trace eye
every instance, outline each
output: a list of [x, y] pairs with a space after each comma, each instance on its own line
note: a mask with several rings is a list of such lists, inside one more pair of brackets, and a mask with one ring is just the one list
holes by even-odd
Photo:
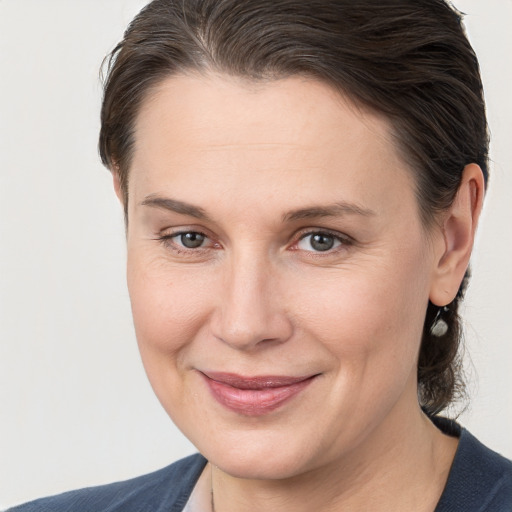
[[208, 239], [207, 236], [199, 232], [189, 231], [191, 232], [184, 232], [173, 235], [165, 238], [171, 241], [175, 244], [179, 246], [183, 247], [187, 249], [196, 249], [202, 247]]
[[197, 232], [185, 232], [187, 233], [182, 233], [174, 236], [175, 244], [176, 242], [185, 247], [190, 249], [194, 249], [202, 246], [204, 243], [207, 237], [201, 233]]
[[186, 250], [192, 250], [206, 248], [206, 246], [212, 243], [208, 236], [203, 233], [196, 231], [182, 231], [180, 232], [167, 234], [156, 237], [165, 247], [166, 247], [177, 252], [182, 252]]
[[315, 232], [303, 235], [297, 244], [297, 248], [304, 251], [325, 252], [335, 249], [342, 245], [342, 238], [331, 233], [321, 232]]
[[161, 234], [154, 239], [159, 241], [167, 251], [181, 258], [203, 258], [211, 256], [211, 250], [221, 249], [221, 245], [205, 233], [191, 229], [187, 230], [183, 229], [180, 231], [176, 231], [165, 234]]

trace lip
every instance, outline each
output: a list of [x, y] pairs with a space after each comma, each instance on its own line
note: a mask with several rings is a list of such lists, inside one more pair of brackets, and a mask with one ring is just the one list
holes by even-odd
[[207, 384], [213, 396], [220, 404], [237, 413], [249, 416], [257, 416], [269, 413], [282, 406], [306, 388], [318, 374], [297, 377], [268, 375], [248, 377], [230, 373], [214, 372], [200, 372]]

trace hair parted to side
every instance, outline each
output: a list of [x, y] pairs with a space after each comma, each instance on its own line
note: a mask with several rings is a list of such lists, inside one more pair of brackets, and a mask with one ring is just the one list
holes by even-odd
[[[189, 0], [153, 0], [137, 15], [108, 59], [101, 118], [99, 149], [103, 163], [119, 176], [126, 210], [129, 199], [128, 180], [134, 142], [134, 125], [142, 102], [165, 78], [188, 71], [219, 72], [258, 81], [267, 81], [297, 75], [312, 77], [329, 84], [357, 104], [384, 115], [390, 123], [398, 149], [414, 174], [419, 209], [426, 228], [451, 205], [459, 186], [465, 164], [477, 163], [488, 180], [488, 136], [482, 85], [477, 58], [465, 35], [461, 15], [444, 0]], [[463, 393], [459, 353], [461, 330], [458, 307], [466, 286], [467, 275], [456, 298], [442, 314], [448, 328], [442, 335], [433, 335], [431, 328], [440, 308], [431, 303], [427, 308], [418, 366], [419, 402], [427, 414], [436, 414]]]

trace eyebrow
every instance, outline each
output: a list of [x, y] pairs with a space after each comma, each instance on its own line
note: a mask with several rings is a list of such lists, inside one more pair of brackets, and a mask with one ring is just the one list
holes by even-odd
[[171, 211], [180, 214], [191, 216], [203, 220], [210, 220], [207, 214], [202, 208], [174, 199], [159, 196], [155, 194], [150, 194], [141, 202], [141, 206], [147, 206]]
[[[329, 217], [334, 217], [346, 215], [357, 215], [366, 217], [376, 215], [374, 211], [355, 204], [342, 201], [328, 206], [313, 206], [290, 211], [284, 214], [282, 218], [283, 222], [290, 222], [307, 219]], [[176, 213], [191, 216], [203, 220], [211, 220], [203, 209], [185, 202], [170, 198], [158, 196], [157, 194], [150, 194], [139, 204], [146, 206], [168, 210]]]
[[323, 207], [314, 206], [290, 211], [283, 216], [283, 222], [288, 222], [306, 219], [329, 217], [336, 217], [346, 215], [356, 215], [368, 217], [376, 215], [376, 212], [370, 209], [355, 204], [342, 201], [334, 204]]

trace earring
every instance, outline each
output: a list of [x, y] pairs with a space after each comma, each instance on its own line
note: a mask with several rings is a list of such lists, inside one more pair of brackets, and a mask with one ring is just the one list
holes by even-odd
[[430, 329], [430, 334], [436, 337], [442, 337], [447, 333], [448, 329], [448, 325], [446, 321], [442, 318], [442, 314], [448, 312], [449, 308], [446, 306], [439, 309], [434, 320]]

